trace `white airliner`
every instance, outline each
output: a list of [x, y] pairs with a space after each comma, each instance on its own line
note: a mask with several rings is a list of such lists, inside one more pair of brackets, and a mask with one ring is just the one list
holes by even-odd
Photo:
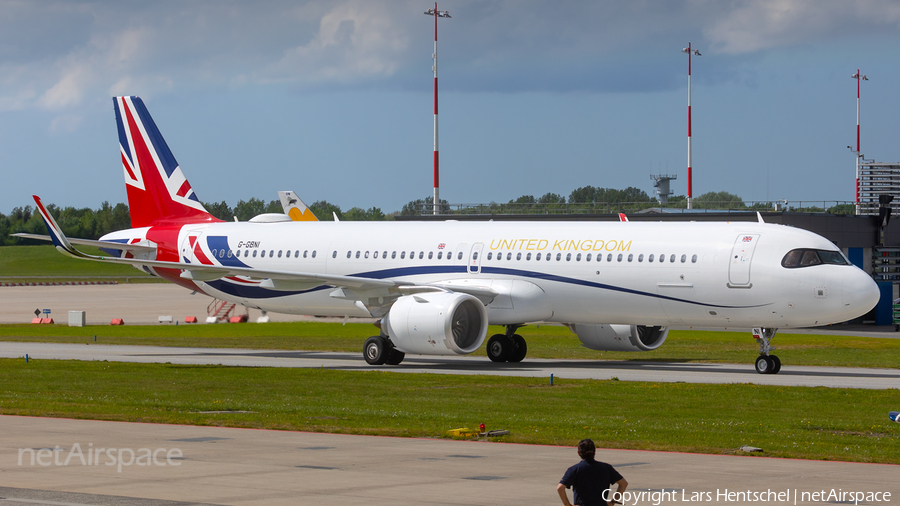
[[[246, 222], [223, 222], [206, 213], [139, 97], [115, 97], [115, 107], [123, 166], [133, 228], [108, 234], [99, 241], [68, 239], [36, 195], [36, 202], [57, 250], [77, 258], [128, 264], [198, 292], [270, 312], [379, 318], [380, 333], [364, 342], [364, 357], [370, 365], [399, 364], [406, 354], [459, 355], [472, 353], [484, 343], [489, 324], [506, 326], [506, 333], [490, 337], [486, 349], [490, 360], [518, 362], [526, 356], [527, 345], [516, 329], [533, 322], [565, 323], [589, 349], [648, 352], [663, 345], [670, 326], [753, 328], [761, 350], [755, 366], [759, 373], [778, 373], [781, 363], [770, 351], [776, 328], [825, 325], [854, 319], [874, 308], [880, 294], [872, 278], [851, 263], [829, 240], [804, 230], [760, 222], [711, 223], [573, 222], [318, 222], [304, 206], [290, 215], [265, 214]], [[90, 256], [75, 249], [71, 244], [99, 246], [111, 256]]]

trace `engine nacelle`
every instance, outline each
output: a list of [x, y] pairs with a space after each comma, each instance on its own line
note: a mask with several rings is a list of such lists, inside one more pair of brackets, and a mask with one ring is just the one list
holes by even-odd
[[666, 339], [669, 330], [668, 327], [629, 325], [583, 324], [568, 324], [569, 329], [576, 334], [586, 348], [599, 351], [650, 351], [659, 348]]
[[487, 334], [488, 322], [486, 310], [482, 302], [472, 295], [454, 292], [429, 292], [404, 296], [396, 300], [383, 320], [382, 329], [387, 333], [396, 349], [405, 353], [432, 355], [460, 355], [472, 353], [480, 347]]

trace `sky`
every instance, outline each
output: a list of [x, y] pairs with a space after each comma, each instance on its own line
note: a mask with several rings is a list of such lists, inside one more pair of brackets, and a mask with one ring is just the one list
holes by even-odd
[[[690, 42], [703, 56], [693, 58], [693, 195], [725, 190], [746, 200], [849, 201], [854, 199], [856, 116], [856, 69], [869, 76], [861, 90], [861, 152], [879, 162], [900, 162], [898, 134], [900, 66], [895, 63], [900, 40], [900, 4], [892, 0], [701, 0], [633, 1], [445, 0], [438, 5], [453, 17], [439, 20], [440, 152], [441, 198], [452, 203], [505, 202], [523, 195], [568, 194], [577, 187], [639, 188], [653, 195], [651, 174], [674, 173], [673, 192], [687, 195], [687, 56], [680, 51]], [[60, 206], [92, 207], [126, 200], [111, 96], [141, 96], [201, 201], [276, 200], [278, 190], [294, 190], [307, 204], [324, 199], [345, 209], [379, 207], [387, 214], [433, 193], [433, 19], [422, 15], [433, 3], [408, 0], [324, 0], [54, 1], [0, 0], [0, 213], [32, 203], [32, 193]]]

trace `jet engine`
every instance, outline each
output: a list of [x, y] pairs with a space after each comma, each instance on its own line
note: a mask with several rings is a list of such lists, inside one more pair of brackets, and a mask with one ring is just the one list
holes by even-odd
[[428, 292], [400, 297], [396, 300], [383, 320], [382, 328], [396, 349], [405, 353], [433, 355], [460, 355], [472, 353], [480, 347], [487, 334], [488, 322], [486, 310], [482, 302], [472, 295], [454, 292]]
[[650, 351], [659, 348], [665, 340], [669, 331], [668, 327], [631, 325], [583, 324], [568, 324], [569, 329], [576, 334], [586, 348], [599, 351]]

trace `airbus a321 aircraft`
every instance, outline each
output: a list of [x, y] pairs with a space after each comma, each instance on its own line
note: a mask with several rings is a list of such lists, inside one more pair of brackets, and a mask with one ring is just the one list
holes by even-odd
[[[714, 223], [582, 222], [312, 222], [305, 208], [287, 215], [261, 215], [247, 222], [222, 222], [205, 211], [140, 98], [115, 96], [114, 101], [132, 228], [111, 233], [96, 241], [68, 239], [36, 195], [35, 200], [57, 249], [76, 258], [127, 264], [206, 295], [273, 312], [378, 318], [379, 335], [368, 338], [362, 352], [369, 365], [400, 364], [406, 353], [430, 355], [461, 355], [475, 352], [485, 340], [489, 324], [506, 326], [506, 332], [489, 337], [486, 354], [495, 362], [519, 362], [526, 356], [527, 344], [516, 330], [533, 322], [558, 322], [567, 325], [588, 349], [648, 352], [663, 345], [671, 326], [753, 328], [761, 350], [755, 366], [758, 373], [777, 373], [782, 365], [770, 347], [777, 328], [826, 325], [859, 317], [875, 307], [880, 293], [871, 277], [850, 263], [833, 243], [809, 231], [761, 222]], [[99, 246], [111, 256], [90, 256], [75, 249], [72, 244]]]

